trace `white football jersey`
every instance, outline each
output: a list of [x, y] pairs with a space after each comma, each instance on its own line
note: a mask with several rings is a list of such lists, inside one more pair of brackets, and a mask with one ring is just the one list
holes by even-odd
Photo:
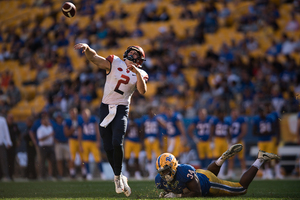
[[[110, 56], [106, 58], [111, 64], [111, 68], [110, 72], [106, 75], [106, 80], [104, 88], [104, 92], [102, 102], [106, 104], [115, 105], [129, 105], [130, 103], [131, 97], [134, 92], [136, 89], [136, 85], [137, 79], [136, 74], [127, 69], [127, 67], [124, 61], [117, 56], [113, 55], [110, 55]], [[141, 74], [143, 79], [146, 81], [148, 80], [148, 75], [144, 70], [138, 69], [139, 70]]]

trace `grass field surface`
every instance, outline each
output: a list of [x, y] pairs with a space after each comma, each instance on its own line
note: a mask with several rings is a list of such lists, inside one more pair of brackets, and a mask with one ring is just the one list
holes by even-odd
[[[132, 191], [131, 196], [127, 198], [124, 194], [116, 194], [114, 190], [115, 188], [113, 181], [60, 181], [54, 182], [46, 181], [42, 182], [36, 181], [30, 182], [0, 182], [0, 198], [9, 199], [45, 199], [49, 200], [54, 199], [88, 199], [86, 200], [99, 199], [157, 199], [160, 191], [155, 188], [154, 181], [129, 181]], [[283, 180], [261, 181], [257, 180], [252, 182], [246, 195], [235, 197], [204, 198], [208, 199], [218, 200], [222, 199], [258, 199], [262, 200], [275, 199], [300, 199], [300, 180]]]

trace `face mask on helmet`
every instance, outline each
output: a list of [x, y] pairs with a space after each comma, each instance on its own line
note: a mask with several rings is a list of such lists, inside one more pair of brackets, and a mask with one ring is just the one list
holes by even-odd
[[162, 179], [168, 182], [171, 182], [174, 178], [177, 171], [177, 169], [178, 163], [176, 159], [172, 154], [168, 153], [163, 153], [165, 154], [160, 155], [157, 160], [156, 163], [156, 168]]
[[174, 177], [172, 176], [171, 167], [167, 166], [164, 167], [167, 168], [161, 171], [160, 170], [158, 171], [159, 173], [162, 178], [163, 179], [168, 182], [171, 182], [172, 181]]
[[[139, 65], [142, 65], [143, 61], [145, 61], [145, 56], [144, 52], [142, 48], [138, 46], [132, 46], [128, 47], [126, 51], [124, 53], [123, 57], [124, 61], [126, 59], [135, 63]], [[133, 55], [128, 55], [129, 52], [133, 50], [137, 52], [139, 56], [135, 59], [134, 59]]]

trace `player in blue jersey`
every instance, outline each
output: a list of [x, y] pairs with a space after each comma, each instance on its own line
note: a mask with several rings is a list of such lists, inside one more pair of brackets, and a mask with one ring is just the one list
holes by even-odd
[[78, 134], [79, 124], [82, 124], [83, 119], [82, 118], [78, 113], [78, 111], [76, 107], [69, 109], [69, 114], [70, 118], [65, 119], [64, 126], [64, 132], [66, 136], [67, 138], [68, 136], [68, 141], [70, 152], [70, 174], [71, 178], [75, 178], [76, 176], [75, 163], [76, 154], [78, 153], [80, 157], [81, 162], [81, 172], [84, 179], [86, 176], [86, 169], [82, 161], [83, 160], [82, 156], [82, 152], [79, 149]]
[[149, 179], [154, 179], [155, 175], [154, 165], [152, 165], [152, 153], [154, 153], [156, 158], [161, 154], [160, 139], [160, 134], [159, 130], [160, 130], [163, 123], [162, 120], [164, 119], [160, 116], [156, 115], [154, 115], [154, 109], [155, 108], [151, 107], [148, 110], [148, 115], [143, 116], [141, 121], [142, 127], [141, 129], [143, 134], [144, 141], [144, 145], [146, 153], [148, 164], [147, 162], [147, 167], [149, 174]]
[[158, 197], [170, 198], [181, 197], [200, 197], [211, 196], [215, 197], [236, 196], [246, 194], [248, 187], [256, 175], [258, 170], [262, 164], [273, 159], [280, 159], [280, 157], [275, 154], [259, 151], [257, 159], [252, 165], [242, 176], [239, 182], [233, 182], [227, 181], [217, 178], [220, 168], [224, 161], [233, 156], [237, 153], [242, 150], [243, 146], [240, 144], [235, 144], [228, 149], [218, 160], [210, 164], [206, 170], [199, 169], [197, 170], [190, 165], [184, 164], [179, 164], [174, 155], [167, 153], [160, 155], [157, 159], [156, 164], [156, 168], [159, 174], [156, 176], [155, 181], [156, 187], [163, 190]]
[[165, 125], [166, 131], [167, 129], [168, 143], [168, 147], [167, 151], [173, 154], [175, 157], [179, 157], [183, 146], [186, 145], [186, 134], [184, 126], [182, 120], [182, 115], [179, 113], [174, 111], [174, 107], [172, 105], [168, 105], [166, 109], [166, 115], [167, 119]]
[[[232, 115], [224, 119], [230, 124], [230, 130], [229, 128], [231, 140], [230, 142], [232, 145], [235, 144], [239, 143], [244, 145], [244, 141], [243, 140], [247, 133], [247, 125], [246, 118], [240, 115], [239, 109], [235, 108], [236, 109], [232, 109], [231, 114]], [[237, 154], [238, 159], [239, 159], [242, 171], [242, 175], [246, 170], [246, 164], [244, 152], [244, 148], [242, 151]], [[227, 178], [233, 178], [234, 174], [233, 175], [234, 159], [236, 157], [232, 157], [232, 158], [228, 160], [228, 169]]]
[[135, 177], [138, 181], [142, 179], [140, 166], [139, 161], [139, 154], [141, 150], [142, 147], [141, 140], [140, 123], [138, 119], [137, 120], [136, 115], [134, 112], [130, 112], [129, 117], [127, 128], [127, 131], [125, 136], [124, 147], [124, 155], [127, 172], [125, 173], [128, 173], [129, 167], [129, 160], [131, 156], [132, 152], [134, 155], [134, 167]]
[[[211, 130], [211, 136], [210, 136], [214, 142], [213, 149], [213, 158], [215, 159], [221, 156], [223, 152], [225, 152], [227, 149], [229, 144], [228, 143], [229, 139], [230, 140], [229, 130], [230, 124], [226, 121], [224, 120], [225, 114], [223, 110], [220, 109], [216, 111], [216, 117], [211, 120], [212, 125]], [[221, 169], [219, 176], [221, 178], [225, 178], [225, 164]]]
[[104, 172], [103, 174], [103, 169], [101, 160], [100, 145], [101, 144], [100, 139], [100, 134], [97, 121], [95, 117], [91, 115], [90, 110], [85, 108], [82, 112], [82, 118], [83, 120], [81, 124], [79, 124], [78, 138], [79, 144], [79, 148], [82, 153], [83, 161], [85, 165], [87, 172], [87, 180], [92, 180], [92, 174], [90, 173], [89, 162], [89, 154], [92, 153], [95, 161], [97, 165], [102, 179], [106, 179]]
[[[190, 125], [188, 129], [188, 132], [190, 136], [196, 144], [197, 145], [198, 155], [201, 163], [201, 167], [206, 166], [204, 163], [206, 158], [210, 163], [213, 157], [212, 151], [210, 147], [211, 140], [210, 136], [210, 132], [211, 124], [210, 125], [211, 116], [207, 116], [207, 110], [205, 109], [201, 109], [198, 111], [198, 115], [193, 121]], [[196, 133], [195, 131], [196, 128]]]
[[[259, 115], [254, 118], [254, 123], [253, 134], [258, 137], [258, 147], [259, 149], [264, 151], [271, 152], [273, 151], [273, 145], [272, 138], [273, 132], [275, 127], [272, 118], [267, 116], [268, 114], [266, 107], [259, 107], [258, 111]], [[271, 171], [270, 166], [269, 164], [264, 165], [265, 169], [263, 172], [263, 179], [273, 179], [273, 175]]]
[[[280, 118], [279, 114], [276, 112], [271, 103], [268, 103], [265, 105], [268, 113], [267, 117], [269, 117], [272, 119], [274, 127], [272, 138], [272, 141], [273, 149], [272, 153], [277, 154], [278, 154], [279, 141], [281, 140], [281, 130], [279, 118]], [[284, 177], [281, 173], [280, 169], [281, 167], [279, 161], [276, 161], [274, 169], [275, 169], [275, 175], [276, 179], [283, 179]]]

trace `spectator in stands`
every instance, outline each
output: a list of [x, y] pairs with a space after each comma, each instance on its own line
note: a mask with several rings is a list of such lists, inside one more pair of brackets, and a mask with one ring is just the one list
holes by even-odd
[[68, 139], [65, 135], [64, 132], [63, 117], [62, 113], [58, 111], [59, 112], [55, 112], [53, 116], [55, 120], [55, 121], [52, 122], [52, 126], [54, 131], [54, 139], [55, 143], [54, 147], [56, 160], [57, 164], [58, 176], [60, 178], [62, 178], [64, 174], [64, 160], [69, 167], [70, 157], [70, 152], [68, 144]]
[[293, 2], [293, 6], [294, 12], [300, 13], [300, 0], [294, 0]]
[[10, 108], [9, 104], [7, 102], [8, 98], [7, 97], [0, 88], [0, 116], [1, 114], [6, 115]]
[[46, 159], [49, 159], [50, 163], [48, 164], [52, 166], [48, 168], [48, 173], [50, 180], [56, 177], [56, 163], [54, 147], [54, 131], [49, 119], [49, 117], [44, 115], [43, 117], [42, 115], [41, 122], [40, 120], [41, 126], [37, 129], [37, 133], [38, 143], [39, 147], [41, 156], [40, 164], [40, 168], [41, 178], [44, 179], [46, 178], [45, 163]]
[[89, 40], [91, 44], [91, 46], [90, 44], [91, 48], [95, 49], [95, 51], [97, 51], [103, 48], [103, 47], [99, 41], [97, 41], [97, 39], [96, 35], [91, 35], [89, 38]]
[[204, 20], [205, 26], [204, 28], [205, 32], [209, 33], [213, 33], [217, 31], [218, 28], [217, 13], [218, 15], [217, 10], [215, 6], [214, 1], [211, 1], [205, 6], [204, 11]]
[[259, 46], [258, 43], [254, 37], [249, 37], [248, 41], [246, 42], [247, 46], [247, 48], [250, 52], [255, 50], [258, 49]]
[[137, 24], [139, 24], [143, 22], [146, 22], [147, 20], [147, 15], [145, 10], [145, 6], [144, 8], [142, 8], [140, 12], [137, 20]]
[[117, 43], [116, 37], [112, 36], [113, 35], [109, 35], [107, 38], [106, 48], [118, 48], [119, 46], [118, 41]]
[[93, 18], [95, 17], [92, 17], [91, 22], [87, 27], [86, 29], [88, 33], [89, 37], [96, 34], [97, 32], [97, 21]]
[[64, 32], [60, 32], [57, 37], [56, 39], [56, 43], [57, 47], [64, 47], [69, 45], [69, 41], [68, 40], [65, 36], [65, 33]]
[[129, 33], [126, 29], [124, 25], [125, 24], [121, 24], [120, 29], [118, 32], [118, 37], [123, 38], [129, 37], [130, 34]]
[[222, 59], [227, 62], [230, 62], [234, 60], [234, 56], [230, 50], [227, 44], [225, 43], [224, 42], [220, 50], [219, 57], [220, 55], [219, 60], [223, 60]]
[[[9, 174], [8, 168], [7, 157], [7, 150], [12, 147], [12, 142], [11, 140], [9, 131], [6, 120], [3, 116], [0, 115], [0, 154], [0, 161], [2, 173], [1, 174], [2, 181], [11, 181]], [[2, 176], [3, 176], [5, 177], [2, 178]]]
[[156, 13], [157, 9], [157, 3], [152, 0], [149, 0], [146, 4], [144, 8], [145, 8], [145, 12], [148, 18], [155, 13]]
[[94, 100], [98, 98], [98, 96], [96, 92], [96, 86], [94, 81], [90, 80], [89, 82], [88, 80], [87, 87], [88, 92], [91, 96], [92, 100]]
[[275, 56], [278, 55], [281, 51], [281, 44], [276, 42], [275, 38], [274, 40], [273, 38], [271, 46], [267, 49], [266, 54], [269, 55]]
[[218, 13], [218, 16], [221, 18], [226, 18], [230, 16], [231, 12], [227, 5], [227, 1], [223, 1], [223, 6], [222, 10]]
[[162, 21], [168, 21], [170, 18], [169, 13], [168, 15], [167, 9], [168, 8], [164, 7], [162, 8], [162, 12], [159, 16], [159, 20]]
[[73, 71], [73, 67], [71, 61], [71, 60], [67, 52], [67, 50], [65, 50], [65, 52], [63, 56], [59, 59], [58, 68], [59, 66], [59, 72], [64, 72], [69, 73]]
[[293, 52], [294, 52], [295, 46], [296, 43], [292, 40], [294, 39], [289, 38], [286, 34], [283, 34], [282, 39], [282, 46], [281, 53], [285, 55], [290, 54]]
[[93, 16], [95, 13], [96, 12], [94, 4], [93, 4], [92, 0], [85, 0], [87, 1], [82, 1], [80, 7], [81, 7], [80, 12], [81, 15], [86, 15]]
[[49, 77], [49, 74], [47, 70], [44, 66], [39, 65], [38, 67], [37, 65], [36, 71], [37, 69], [36, 79], [33, 83], [37, 85], [41, 83], [42, 83], [42, 81], [48, 77]]
[[112, 20], [117, 18], [117, 13], [113, 5], [112, 5], [109, 7], [109, 11], [106, 13], [105, 18], [107, 21]]
[[295, 13], [292, 12], [291, 15], [291, 19], [287, 24], [285, 28], [286, 31], [295, 31], [299, 30], [300, 26], [300, 25], [295, 16]]
[[35, 160], [37, 153], [33, 142], [31, 138], [29, 133], [34, 121], [33, 116], [32, 118], [31, 116], [26, 119], [26, 127], [23, 134], [22, 134], [26, 144], [27, 161], [26, 174], [26, 178], [34, 180], [37, 179], [37, 174], [35, 164]]
[[10, 56], [10, 51], [8, 50], [6, 46], [3, 46], [0, 53], [0, 61], [2, 62], [10, 59], [11, 55]]
[[7, 96], [9, 100], [9, 105], [12, 107], [16, 105], [21, 99], [21, 94], [19, 90], [15, 85], [14, 81], [12, 79], [9, 83], [6, 93]]
[[182, 10], [180, 14], [180, 18], [183, 19], [194, 19], [194, 15], [192, 11], [189, 9], [187, 5], [184, 5]]
[[91, 102], [92, 98], [92, 97], [88, 92], [88, 90], [87, 85], [82, 85], [80, 91], [80, 96], [79, 94], [80, 100], [84, 100], [88, 102]]
[[125, 19], [128, 15], [129, 14], [125, 11], [123, 6], [120, 6], [120, 9], [118, 13], [118, 17], [121, 19]]
[[1, 87], [6, 88], [8, 88], [6, 87], [10, 84], [9, 83], [13, 78], [13, 73], [10, 71], [9, 70], [5, 70], [5, 71], [1, 73], [1, 80], [0, 78], [1, 82]]
[[139, 24], [138, 23], [135, 29], [136, 30], [133, 30], [132, 34], [131, 32], [131, 37], [135, 38], [139, 37], [143, 37], [144, 35], [144, 33]]
[[8, 149], [7, 150], [7, 159], [9, 175], [10, 179], [14, 180], [13, 179], [14, 172], [15, 166], [15, 162], [16, 150], [19, 145], [20, 145], [21, 137], [20, 131], [17, 125], [14, 121], [13, 115], [12, 114], [8, 114], [7, 119], [7, 123], [12, 143], [12, 147]]

